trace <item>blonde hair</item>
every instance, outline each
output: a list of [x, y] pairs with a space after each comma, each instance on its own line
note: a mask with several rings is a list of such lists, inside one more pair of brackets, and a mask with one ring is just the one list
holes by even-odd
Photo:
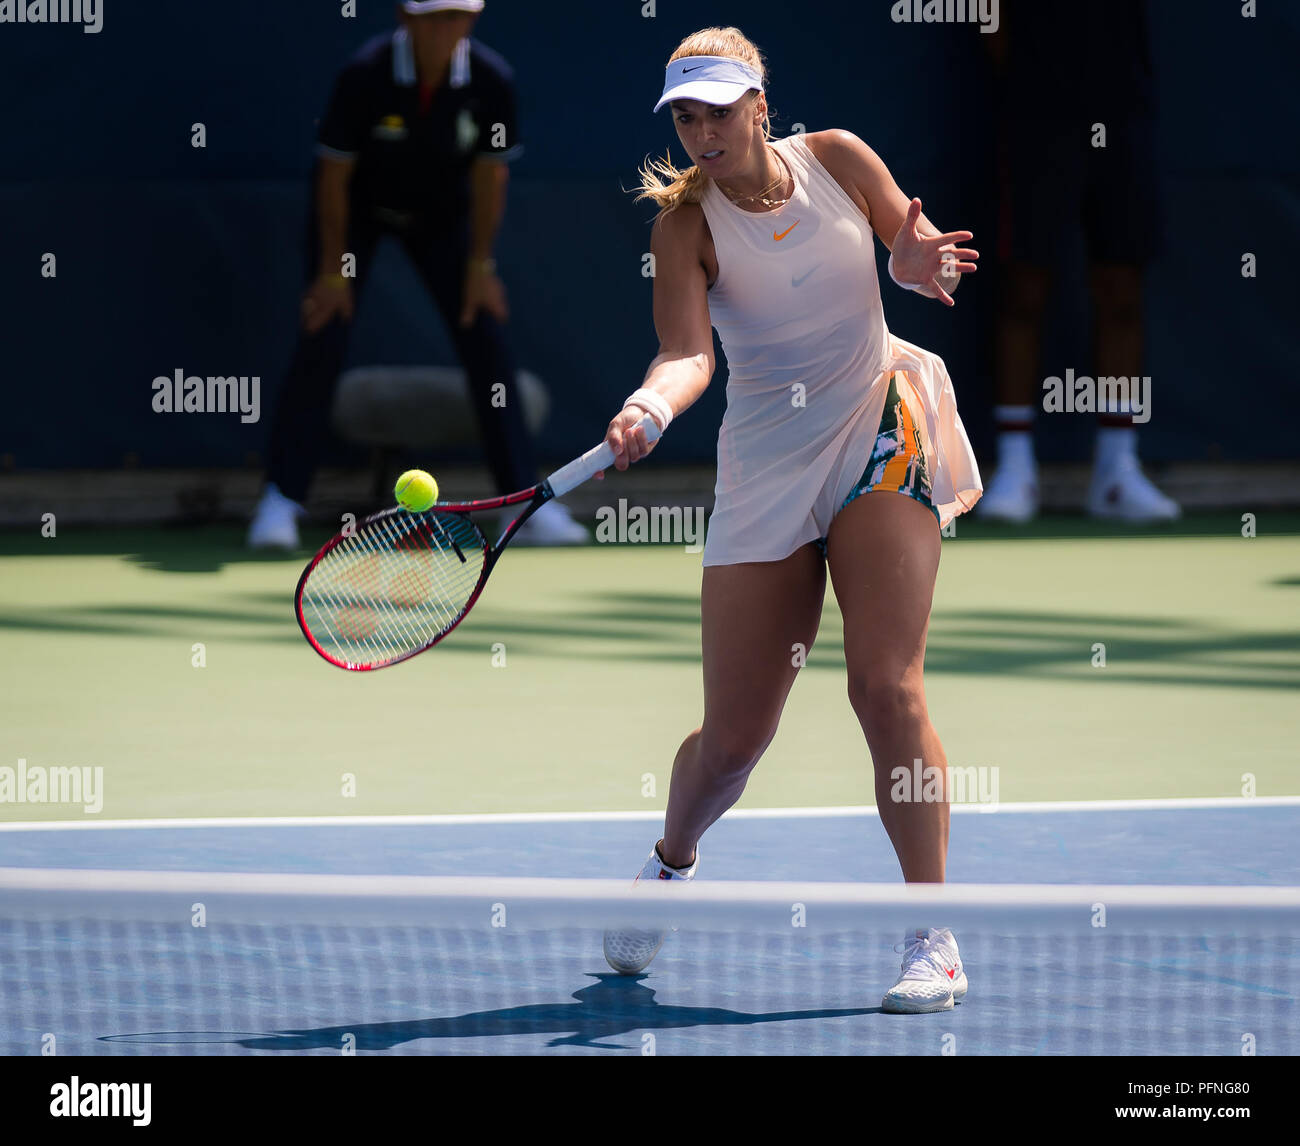
[[[641, 184], [635, 201], [651, 200], [657, 204], [662, 214], [671, 211], [684, 203], [698, 203], [703, 196], [707, 178], [697, 166], [678, 170], [667, 152], [663, 159], [649, 157], [639, 170]], [[669, 64], [684, 57], [707, 56], [727, 57], [742, 61], [758, 73], [765, 89], [767, 85], [767, 73], [764, 59], [758, 47], [736, 27], [711, 27], [696, 32], [684, 39], [670, 57]], [[763, 130], [765, 139], [772, 139], [770, 115], [764, 115]]]

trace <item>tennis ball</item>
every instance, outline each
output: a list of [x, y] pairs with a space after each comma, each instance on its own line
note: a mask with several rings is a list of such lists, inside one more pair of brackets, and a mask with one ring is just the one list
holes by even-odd
[[394, 491], [398, 504], [409, 511], [417, 513], [426, 511], [437, 501], [439, 492], [435, 479], [428, 473], [422, 470], [408, 470], [397, 479]]

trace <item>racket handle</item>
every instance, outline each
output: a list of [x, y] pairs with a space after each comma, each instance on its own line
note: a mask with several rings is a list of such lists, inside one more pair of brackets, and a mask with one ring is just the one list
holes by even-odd
[[[556, 497], [560, 497], [613, 464], [613, 452], [608, 442], [603, 442], [553, 473], [546, 479]], [[646, 415], [639, 425], [644, 430], [647, 443], [654, 443], [660, 436], [658, 425], [650, 415]]]

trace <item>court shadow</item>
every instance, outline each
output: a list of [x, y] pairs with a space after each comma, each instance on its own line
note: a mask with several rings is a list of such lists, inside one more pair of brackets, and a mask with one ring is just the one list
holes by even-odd
[[[1160, 617], [1132, 609], [951, 609], [937, 604], [927, 646], [926, 666], [930, 673], [1062, 680], [1093, 685], [1179, 686], [1193, 684], [1236, 689], [1294, 688], [1300, 681], [1295, 668], [1300, 636], [1294, 629], [1266, 632], [1222, 621], [1209, 612]], [[247, 552], [240, 527], [216, 527], [200, 530], [72, 530], [55, 544], [33, 535], [0, 534], [0, 555], [112, 556], [156, 572], [211, 572], [236, 562], [276, 563], [282, 588], [226, 592], [217, 600], [179, 603], [73, 603], [54, 608], [0, 608], [0, 631], [139, 637], [189, 636], [196, 624], [223, 627], [222, 639], [235, 644], [302, 644], [290, 603], [303, 553], [290, 558]], [[435, 655], [442, 660], [482, 657], [485, 642], [504, 641], [514, 653], [585, 665], [606, 654], [647, 665], [697, 666], [699, 662], [700, 601], [698, 588], [649, 592], [610, 588], [594, 578], [581, 584], [554, 582], [555, 600], [546, 610], [518, 608], [509, 592], [492, 592]], [[844, 672], [843, 640], [838, 612], [828, 599], [818, 640], [804, 664], [809, 675]], [[1105, 644], [1109, 663], [1102, 673], [1090, 663], [1095, 642]], [[1266, 584], [1293, 587], [1300, 578], [1282, 577]]]
[[[61, 528], [56, 540], [43, 538], [38, 529], [0, 529], [0, 557], [65, 557], [112, 556], [151, 571], [182, 574], [216, 572], [231, 566], [285, 563], [287, 571], [297, 569], [333, 534], [333, 527], [316, 523], [303, 527], [301, 548], [291, 553], [248, 550], [245, 544], [246, 521], [178, 521], [159, 526], [128, 525]], [[1140, 527], [1070, 515], [1049, 515], [1020, 527], [961, 517], [957, 524], [957, 537], [944, 543], [1071, 540], [1132, 540], [1145, 537], [1167, 539], [1240, 537], [1240, 516], [1227, 510], [1187, 514], [1182, 520], [1157, 527]], [[1260, 536], [1277, 537], [1300, 534], [1300, 512], [1271, 511], [1259, 521]], [[676, 546], [631, 546], [629, 548], [654, 550]], [[488, 537], [495, 537], [495, 529], [488, 529]]]
[[110, 556], [151, 571], [180, 574], [217, 572], [233, 565], [285, 564], [287, 571], [299, 567], [330, 537], [330, 530], [316, 527], [304, 530], [302, 546], [295, 552], [249, 550], [245, 544], [246, 524], [206, 526], [104, 526], [60, 529], [56, 539], [44, 539], [36, 530], [0, 530], [0, 557], [84, 558]]
[[511, 1036], [552, 1036], [545, 1045], [551, 1048], [570, 1046], [621, 1051], [640, 1051], [640, 1044], [609, 1041], [636, 1032], [686, 1028], [748, 1026], [766, 1023], [817, 1020], [880, 1013], [880, 1008], [821, 1009], [753, 1013], [714, 1007], [681, 1006], [657, 1003], [654, 990], [643, 984], [646, 975], [624, 976], [607, 973], [589, 973], [597, 981], [572, 993], [573, 1003], [543, 1003], [416, 1020], [287, 1030], [250, 1037], [231, 1037], [230, 1042], [247, 1050], [298, 1052], [316, 1049], [341, 1050], [347, 1036], [353, 1037], [357, 1051], [383, 1051], [408, 1042], [429, 1039], [496, 1038]]

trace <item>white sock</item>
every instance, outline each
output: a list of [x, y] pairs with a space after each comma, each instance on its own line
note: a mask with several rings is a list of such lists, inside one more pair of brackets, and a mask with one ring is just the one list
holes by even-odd
[[1034, 407], [1030, 405], [1012, 405], [998, 404], [993, 407], [993, 412], [995, 424], [999, 431], [1006, 429], [1029, 429], [1034, 419]]
[[656, 856], [663, 868], [675, 874], [684, 876], [690, 869], [698, 858], [698, 850], [695, 856], [689, 864], [682, 867], [675, 867], [667, 864], [663, 857], [660, 847], [661, 841], [659, 841], [655, 847]]
[[997, 438], [999, 467], [1032, 470], [1036, 469], [1032, 434], [1028, 431], [1018, 430], [1012, 431], [1000, 431]]
[[1034, 407], [1027, 405], [1006, 405], [998, 404], [993, 411], [995, 424], [997, 428], [998, 466], [1032, 470], [1036, 468], [1031, 427], [1034, 415]]
[[1137, 462], [1137, 430], [1132, 426], [1125, 427], [1100, 427], [1097, 432], [1095, 465], [1098, 470], [1108, 471], [1127, 461]]

